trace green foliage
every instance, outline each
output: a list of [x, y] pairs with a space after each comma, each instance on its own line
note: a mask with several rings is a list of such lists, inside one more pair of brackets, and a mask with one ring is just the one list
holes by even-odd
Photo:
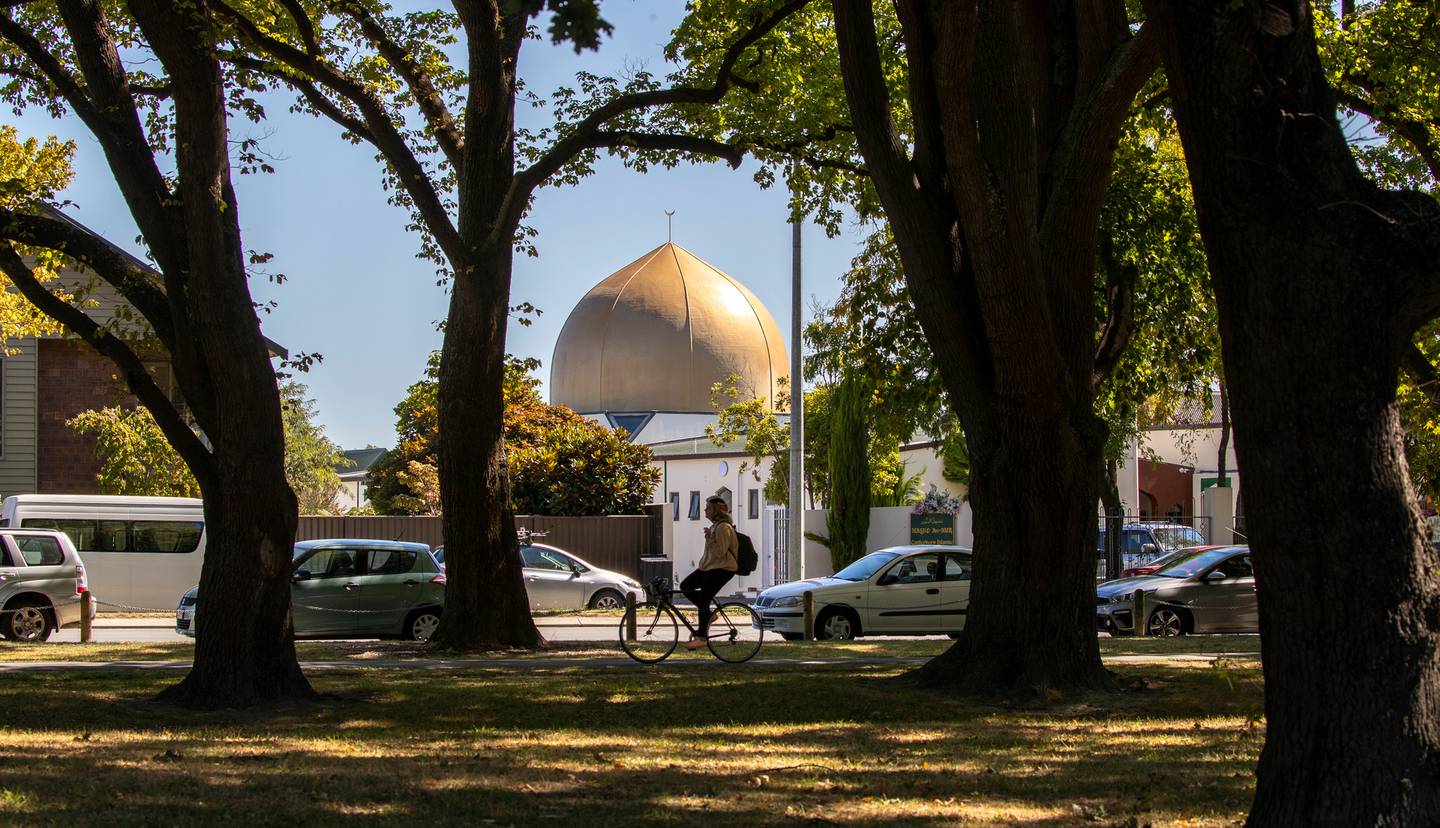
[[1100, 219], [1101, 254], [1096, 268], [1095, 310], [1096, 330], [1102, 330], [1109, 312], [1108, 281], [1124, 277], [1117, 271], [1128, 268], [1133, 274], [1133, 325], [1124, 355], [1096, 394], [1096, 409], [1110, 428], [1107, 457], [1118, 458], [1147, 422], [1179, 420], [1178, 411], [1187, 408], [1210, 412], [1211, 384], [1220, 374], [1220, 348], [1217, 317], [1184, 158], [1174, 123], [1166, 113], [1139, 108], [1133, 111], [1115, 155], [1115, 166]]
[[[536, 360], [508, 360], [504, 385], [504, 432], [514, 511], [524, 514], [561, 515], [631, 514], [641, 512], [662, 477], [647, 446], [631, 444], [622, 429], [609, 429], [564, 407], [545, 404], [539, 393], [540, 382], [530, 373], [540, 365]], [[439, 352], [430, 355], [423, 380], [412, 385], [396, 408], [398, 445], [372, 467], [370, 494], [375, 509], [382, 514], [439, 513], [437, 444], [439, 430], [437, 411]]]
[[325, 435], [324, 430], [314, 420], [317, 414], [313, 400], [307, 398], [307, 387], [293, 380], [282, 384], [279, 389], [285, 438], [285, 475], [298, 500], [300, 515], [334, 514], [338, 512], [336, 500], [342, 485], [336, 468], [345, 462], [343, 451]]
[[891, 507], [908, 505], [918, 500], [923, 494], [921, 487], [924, 470], [909, 475], [908, 463], [901, 457], [897, 446], [877, 463], [871, 463], [871, 506], [876, 507]]
[[1339, 8], [1325, 3], [1314, 5], [1317, 41], [1328, 78], [1344, 107], [1369, 119], [1369, 123], [1352, 125], [1352, 148], [1361, 166], [1383, 187], [1432, 191], [1440, 180], [1440, 17], [1432, 0], [1372, 1], [1355, 3], [1354, 13], [1342, 21]]
[[171, 446], [147, 409], [106, 408], [86, 411], [67, 421], [67, 425], [79, 434], [94, 435], [96, 440], [95, 453], [102, 465], [96, 479], [103, 494], [148, 496], [200, 497], [199, 485], [179, 455]]
[[942, 477], [946, 480], [968, 487], [970, 482], [971, 464], [967, 444], [962, 430], [954, 429], [947, 434], [942, 443], [940, 453], [942, 464]]
[[[177, 452], [171, 446], [147, 409], [109, 407], [82, 412], [66, 423], [77, 433], [96, 436], [95, 454], [102, 464], [97, 480], [103, 494], [200, 497], [199, 486]], [[280, 385], [281, 408], [286, 443], [284, 460], [286, 479], [299, 500], [301, 514], [337, 514], [335, 500], [341, 486], [336, 466], [344, 461], [343, 453], [313, 420], [316, 415], [314, 401], [307, 398], [307, 386], [293, 381]]]
[[866, 541], [868, 533], [871, 501], [871, 475], [867, 426], [872, 391], [862, 374], [846, 371], [836, 392], [832, 438], [829, 449], [830, 493], [828, 500], [827, 532], [833, 567], [838, 570], [866, 554]]
[[[1435, 383], [1433, 378], [1416, 379], [1407, 373], [1401, 375], [1397, 396], [1401, 422], [1405, 432], [1404, 446], [1412, 483], [1420, 499], [1432, 508], [1440, 508], [1440, 406], [1436, 403], [1440, 395], [1440, 388], [1421, 386], [1424, 382]], [[1417, 347], [1433, 367], [1440, 364], [1440, 322], [1430, 322], [1417, 337]]]
[[[75, 142], [61, 142], [51, 135], [43, 142], [33, 138], [21, 140], [15, 126], [0, 124], [0, 206], [13, 210], [27, 207], [37, 201], [51, 201], [57, 192], [67, 187], [73, 179], [72, 161], [75, 149]], [[0, 273], [0, 347], [13, 340], [50, 335], [61, 332], [60, 325], [44, 315], [17, 292], [4, 275]], [[43, 284], [53, 280], [62, 260], [61, 255], [48, 249], [16, 245], [17, 252], [31, 261], [37, 280]], [[73, 300], [73, 296], [60, 292], [62, 298]]]

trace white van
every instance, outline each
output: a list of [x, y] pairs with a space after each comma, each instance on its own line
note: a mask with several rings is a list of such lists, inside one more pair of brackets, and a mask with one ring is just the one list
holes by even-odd
[[205, 547], [203, 506], [200, 499], [120, 496], [28, 494], [7, 497], [0, 506], [0, 527], [57, 530], [67, 535], [84, 560], [89, 587], [99, 612], [144, 609], [172, 611], [182, 593], [199, 581]]

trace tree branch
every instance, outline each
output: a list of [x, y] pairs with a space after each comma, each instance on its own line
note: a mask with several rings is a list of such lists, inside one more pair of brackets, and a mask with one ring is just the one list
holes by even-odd
[[553, 145], [529, 167], [516, 174], [502, 204], [499, 220], [491, 233], [490, 244], [508, 243], [534, 190], [547, 178], [587, 146], [593, 134], [599, 131], [612, 119], [627, 113], [655, 107], [682, 104], [714, 104], [721, 100], [734, 85], [756, 91], [758, 85], [735, 74], [735, 66], [742, 53], [776, 28], [781, 22], [807, 5], [811, 0], [788, 0], [767, 15], [755, 18], [750, 28], [726, 49], [712, 84], [708, 86], [680, 86], [619, 96], [601, 106], [577, 123], [568, 134]]
[[216, 473], [213, 456], [183, 418], [173, 403], [158, 386], [140, 359], [129, 346], [110, 333], [81, 310], [61, 300], [44, 287], [10, 244], [4, 242], [0, 247], [0, 268], [25, 298], [47, 315], [59, 322], [116, 365], [130, 391], [149, 410], [169, 442], [199, 479], [213, 478]]
[[[452, 263], [466, 261], [465, 247], [431, 179], [379, 99], [358, 82], [319, 59], [266, 34], [248, 18], [221, 0], [213, 0], [213, 7], [220, 15], [233, 23], [244, 38], [289, 71], [268, 68], [262, 62], [257, 70], [293, 86], [303, 93], [291, 72], [331, 90], [357, 107], [367, 129], [356, 133], [373, 145], [385, 157], [439, 246]], [[333, 106], [317, 108], [329, 118], [340, 111]], [[352, 131], [356, 119], [347, 118], [336, 123]]]
[[308, 53], [313, 56], [319, 56], [320, 50], [315, 27], [309, 15], [298, 0], [278, 0], [287, 11], [296, 25], [298, 34]]
[[[652, 150], [675, 150], [718, 158], [725, 161], [733, 168], [738, 168], [744, 157], [744, 149], [740, 146], [691, 135], [670, 133], [657, 133], [601, 130], [592, 133], [584, 148], [620, 148], [625, 147]], [[544, 178], [556, 171], [552, 170]]]
[[[1431, 125], [1424, 122], [1400, 117], [1389, 113], [1381, 114], [1366, 100], [1355, 94], [1337, 88], [1335, 92], [1340, 103], [1346, 107], [1383, 125], [1408, 142], [1422, 158], [1435, 182], [1440, 185], [1440, 148], [1431, 140], [1429, 130]], [[1365, 85], [1361, 79], [1354, 76], [1347, 76], [1348, 79], [1365, 89]]]
[[438, 143], [454, 169], [460, 169], [462, 161], [463, 139], [453, 117], [429, 75], [418, 65], [409, 52], [393, 40], [380, 23], [366, 8], [353, 0], [342, 0], [338, 5], [341, 11], [353, 19], [377, 51], [394, 69], [406, 83], [415, 99], [417, 106], [434, 133]]
[[[80, 109], [75, 110], [99, 142], [132, 215], [166, 277], [179, 280], [188, 271], [183, 219], [178, 218], [177, 200], [156, 163], [120, 55], [102, 8], [95, 0], [60, 0], [58, 7], [66, 29], [74, 45], [77, 63], [85, 84], [84, 91], [61, 92], [73, 108], [72, 96], [79, 95], [91, 117]], [[48, 51], [24, 31], [28, 43], [20, 47], [47, 77], [73, 85], [77, 83]], [[33, 54], [37, 47], [44, 55]], [[4, 35], [15, 42], [8, 31]]]
[[1100, 257], [1104, 265], [1107, 281], [1106, 297], [1107, 307], [1107, 320], [1101, 334], [1095, 355], [1091, 386], [1096, 389], [1113, 373], [1125, 353], [1134, 325], [1134, 291], [1138, 278], [1138, 270], [1131, 262], [1119, 260], [1114, 251], [1113, 239], [1103, 238], [1099, 246]]
[[167, 297], [154, 272], [108, 242], [78, 226], [53, 209], [45, 208], [52, 216], [15, 212], [0, 206], [0, 240], [45, 248], [62, 253], [92, 269], [123, 296], [147, 321], [164, 347], [174, 353], [174, 329]]

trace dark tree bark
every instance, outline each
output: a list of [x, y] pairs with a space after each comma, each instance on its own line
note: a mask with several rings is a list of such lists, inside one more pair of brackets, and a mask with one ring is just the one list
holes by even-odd
[[392, 66], [413, 95], [440, 155], [458, 172], [458, 222], [452, 222], [438, 178], [431, 178], [415, 149], [368, 85], [328, 62], [315, 46], [315, 24], [298, 4], [287, 7], [305, 41], [300, 48], [271, 35], [235, 7], [215, 0], [218, 9], [257, 57], [238, 55], [232, 61], [292, 87], [317, 111], [376, 148], [390, 166], [452, 271], [451, 294], [440, 367], [438, 458], [448, 578], [445, 614], [433, 642], [438, 646], [464, 650], [536, 646], [544, 642], [530, 616], [518, 552], [503, 438], [503, 379], [514, 240], [533, 191], [582, 154], [596, 149], [664, 149], [723, 159], [738, 167], [743, 152], [739, 147], [688, 135], [613, 128], [625, 116], [663, 106], [715, 104], [735, 85], [753, 85], [734, 72], [739, 56], [809, 0], [785, 0], [752, 21], [724, 54], [713, 85], [680, 86], [619, 96], [596, 107], [525, 168], [516, 170], [514, 111], [517, 91], [517, 65], [528, 24], [544, 3], [478, 0], [454, 3], [463, 28], [468, 82], [462, 114], [454, 118], [425, 70], [404, 57], [405, 51], [362, 3], [338, 2], [335, 9], [355, 22], [369, 49]]
[[[297, 503], [284, 477], [284, 439], [276, 381], [248, 289], [235, 195], [230, 181], [224, 80], [206, 29], [206, 3], [179, 10], [165, 0], [133, 0], [130, 10], [171, 82], [175, 121], [175, 188], [161, 175], [126, 78], [110, 23], [97, 0], [60, 0], [58, 21], [74, 50], [81, 77], [72, 77], [30, 32], [6, 16], [0, 17], [0, 34], [26, 58], [95, 134], [137, 223], [160, 268], [160, 279], [54, 215], [5, 215], [0, 265], [26, 296], [114, 362], [132, 391], [147, 407], [195, 474], [204, 498], [207, 549], [201, 578], [196, 653], [191, 673], [161, 697], [187, 707], [240, 707], [313, 694], [296, 661], [290, 624], [289, 567], [297, 520]], [[167, 352], [189, 411], [209, 442], [198, 440], [180, 410], [159, 390], [129, 346], [37, 283], [9, 242], [21, 242], [66, 251], [111, 284], [143, 315]]]
[[1421, 193], [1380, 190], [1361, 175], [1349, 152], [1315, 47], [1310, 5], [1300, 0], [1146, 0], [1151, 22], [1162, 32], [1165, 62], [1215, 288], [1239, 465], [1245, 472], [1247, 522], [1259, 590], [1267, 725], [1250, 825], [1433, 825], [1440, 821], [1440, 580], [1440, 560], [1426, 538], [1404, 459], [1396, 402], [1398, 371], [1415, 329], [1440, 311], [1440, 205]]
[[975, 570], [965, 633], [951, 650], [922, 669], [921, 677], [964, 692], [1008, 695], [1109, 687], [1094, 629], [1094, 548], [1106, 427], [1093, 411], [1094, 387], [1114, 360], [1100, 351], [1092, 311], [1098, 215], [1126, 111], [1158, 60], [1146, 34], [1131, 36], [1123, 3], [957, 2], [897, 1], [908, 69], [913, 152], [908, 153], [891, 116], [869, 0], [834, 0], [842, 71], [857, 141], [895, 235], [912, 298], [969, 443], [973, 472], [969, 499], [975, 514]]

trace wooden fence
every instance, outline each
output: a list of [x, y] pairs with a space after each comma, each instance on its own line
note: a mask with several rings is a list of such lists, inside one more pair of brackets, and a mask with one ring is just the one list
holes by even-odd
[[[645, 515], [592, 517], [516, 516], [517, 530], [529, 530], [535, 541], [564, 549], [598, 567], [615, 571], [637, 578], [648, 575], [654, 567], [642, 566], [642, 559], [663, 557], [664, 504], [652, 504]], [[331, 538], [384, 539], [424, 543], [432, 547], [444, 545], [441, 517], [436, 516], [301, 516], [296, 540]]]

